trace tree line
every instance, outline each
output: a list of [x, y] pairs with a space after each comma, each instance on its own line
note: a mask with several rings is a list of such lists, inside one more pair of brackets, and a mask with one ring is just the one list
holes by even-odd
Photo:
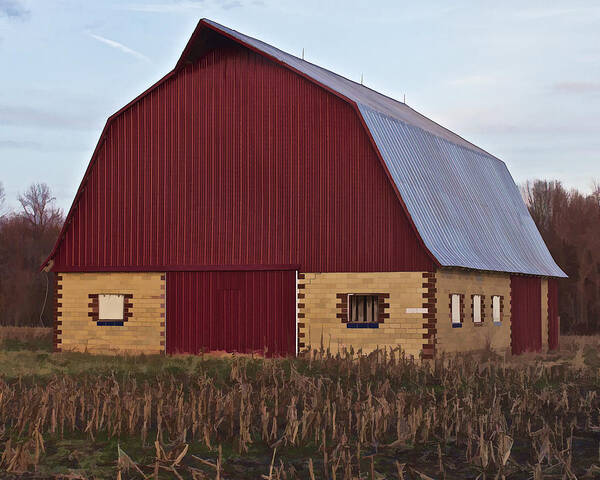
[[50, 252], [59, 233], [64, 220], [63, 213], [55, 204], [55, 199], [46, 183], [33, 184], [22, 194], [17, 197], [19, 208], [13, 211], [7, 207], [4, 188], [0, 182], [0, 325], [33, 326], [52, 326], [53, 317], [54, 274], [38, 271], [42, 262]]
[[559, 280], [559, 311], [562, 333], [589, 334], [600, 332], [600, 183], [594, 182], [591, 194], [584, 194], [574, 189], [567, 191], [559, 181], [536, 180], [526, 182], [522, 187], [523, 197], [534, 220], [553, 257], [569, 278]]
[[[561, 319], [561, 333], [589, 334], [600, 332], [600, 184], [595, 184], [592, 193], [587, 195], [575, 190], [566, 190], [559, 181], [534, 180], [523, 183], [521, 190], [526, 204], [540, 232], [556, 262], [570, 278], [559, 280], [559, 312]], [[62, 210], [57, 207], [51, 190], [45, 183], [33, 184], [22, 194], [17, 197], [19, 206], [15, 211], [7, 208], [4, 190], [0, 182], [0, 325], [37, 326], [52, 326], [54, 274], [39, 271], [40, 264], [48, 256], [60, 231], [64, 218]]]

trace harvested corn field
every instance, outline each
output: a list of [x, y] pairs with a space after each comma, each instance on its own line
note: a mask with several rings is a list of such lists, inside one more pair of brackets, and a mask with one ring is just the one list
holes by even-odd
[[[0, 469], [17, 475], [29, 471], [27, 478], [55, 478], [58, 474], [79, 478], [226, 478], [314, 479], [392, 478], [397, 479], [460, 478], [596, 478], [600, 473], [600, 401], [598, 397], [600, 374], [595, 364], [598, 341], [588, 341], [583, 350], [574, 342], [564, 354], [511, 360], [493, 356], [438, 359], [434, 364], [417, 365], [396, 351], [381, 351], [367, 357], [333, 356], [322, 350], [298, 359], [273, 359], [194, 357], [96, 357], [84, 354], [50, 354], [39, 351], [20, 351], [21, 358], [32, 357], [22, 370], [12, 370], [0, 380]], [[34, 374], [34, 362], [47, 366], [44, 374]], [[4, 352], [2, 356], [12, 358], [18, 352]]]

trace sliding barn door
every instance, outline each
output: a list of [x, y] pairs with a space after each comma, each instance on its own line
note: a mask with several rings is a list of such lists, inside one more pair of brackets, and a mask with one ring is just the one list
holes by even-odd
[[549, 326], [548, 331], [549, 335], [548, 344], [550, 350], [556, 350], [559, 346], [559, 325], [558, 302], [558, 289], [557, 280], [552, 278], [548, 280], [548, 318]]
[[184, 353], [197, 354], [201, 352], [218, 351], [246, 353], [266, 352], [267, 356], [296, 354], [296, 271], [213, 271], [209, 272], [168, 272], [166, 279], [166, 337], [167, 353]]
[[523, 353], [529, 351], [541, 351], [542, 343], [541, 294], [541, 279], [538, 277], [530, 277], [514, 275], [511, 278], [511, 331], [512, 353], [517, 354]]

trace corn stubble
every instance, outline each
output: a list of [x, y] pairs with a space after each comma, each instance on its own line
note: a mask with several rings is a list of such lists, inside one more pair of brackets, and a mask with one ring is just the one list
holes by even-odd
[[[140, 384], [135, 377], [55, 377], [48, 382], [0, 380], [0, 468], [9, 472], [34, 471], [44, 459], [45, 439], [84, 435], [92, 442], [97, 436], [120, 439], [135, 438], [155, 451], [153, 463], [136, 462], [120, 445], [115, 455], [115, 475], [119, 478], [238, 478], [229, 472], [221, 447], [228, 444], [239, 458], [261, 448], [270, 455], [261, 477], [265, 479], [319, 478], [323, 479], [384, 478], [415, 479], [440, 478], [575, 478], [600, 472], [598, 439], [600, 432], [599, 370], [537, 363], [508, 366], [501, 359], [480, 363], [473, 358], [438, 358], [434, 363], [418, 365], [395, 351], [379, 351], [368, 356], [332, 355], [323, 351], [317, 351], [295, 360], [256, 360], [240, 357], [229, 360], [229, 377], [218, 381], [202, 370], [192, 375], [159, 375]], [[200, 445], [213, 456], [196, 455], [189, 445]], [[300, 461], [290, 461], [286, 451], [304, 451]], [[596, 447], [577, 451], [582, 437]]]

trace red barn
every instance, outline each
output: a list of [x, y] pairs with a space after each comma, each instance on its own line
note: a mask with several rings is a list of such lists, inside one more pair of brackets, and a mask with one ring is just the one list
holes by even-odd
[[108, 119], [56, 244], [44, 266], [57, 273], [55, 348], [65, 350], [189, 353], [218, 350], [286, 355], [323, 343], [336, 350], [351, 346], [367, 351], [384, 346], [399, 346], [410, 355], [428, 358], [437, 350], [473, 350], [486, 346], [518, 352], [556, 347], [558, 341], [557, 292], [554, 278], [564, 276], [546, 248], [504, 163], [400, 102], [243, 34], [205, 19], [200, 21], [176, 66], [169, 74]]

